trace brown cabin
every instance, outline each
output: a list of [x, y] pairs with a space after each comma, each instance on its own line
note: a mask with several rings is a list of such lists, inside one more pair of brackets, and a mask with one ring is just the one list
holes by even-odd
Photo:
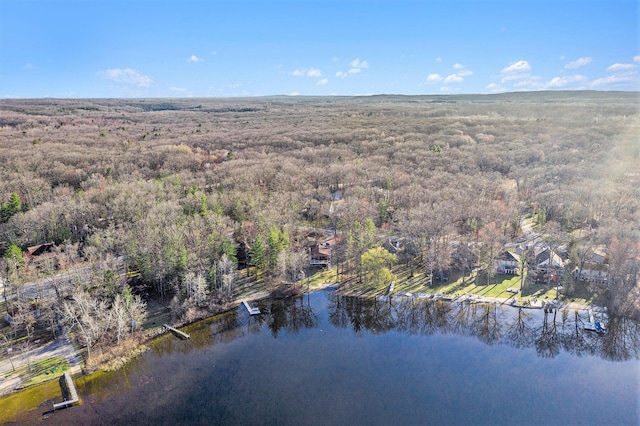
[[54, 242], [51, 242], [29, 247], [25, 250], [23, 254], [29, 260], [35, 257], [41, 256], [48, 253], [52, 252], [55, 246]]
[[329, 236], [323, 240], [313, 245], [310, 249], [310, 255], [309, 257], [310, 265], [321, 266], [326, 266], [327, 268], [331, 268], [332, 247], [336, 245], [338, 240], [336, 236]]

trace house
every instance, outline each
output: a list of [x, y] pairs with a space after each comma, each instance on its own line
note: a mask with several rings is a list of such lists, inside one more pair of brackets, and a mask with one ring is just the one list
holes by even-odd
[[338, 240], [335, 234], [327, 237], [320, 241], [318, 241], [310, 247], [309, 252], [309, 259], [310, 265], [315, 266], [326, 266], [327, 268], [331, 268], [332, 252], [332, 248], [337, 244]]
[[582, 265], [582, 268], [576, 267], [573, 272], [574, 279], [581, 281], [603, 285], [608, 285], [609, 270], [609, 266], [606, 262], [607, 258], [605, 248], [597, 248]]
[[534, 248], [532, 257], [531, 257], [528, 265], [531, 270], [544, 273], [551, 272], [559, 272], [564, 269], [565, 263], [561, 256], [549, 247], [542, 246]]
[[504, 274], [509, 274], [518, 275], [520, 272], [521, 261], [521, 257], [519, 254], [504, 250], [498, 257], [495, 262], [495, 269], [497, 273]]
[[47, 253], [51, 253], [56, 245], [52, 242], [48, 242], [50, 243], [46, 243], [30, 247], [27, 248], [23, 253], [25, 257], [30, 260], [36, 257], [41, 256]]
[[51, 242], [28, 247], [23, 253], [26, 263], [37, 269], [42, 268], [47, 269], [52, 267], [56, 269], [60, 268], [60, 260], [55, 249], [55, 243]]

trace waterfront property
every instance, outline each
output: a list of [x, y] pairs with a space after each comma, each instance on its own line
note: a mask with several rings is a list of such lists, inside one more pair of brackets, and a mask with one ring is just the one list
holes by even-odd
[[[594, 333], [583, 329], [590, 319], [587, 311], [546, 309], [519, 309], [504, 305], [445, 301], [397, 294], [391, 303], [370, 299], [341, 296], [335, 292], [320, 292], [292, 298], [262, 301], [264, 315], [247, 316], [244, 307], [189, 326], [191, 339], [179, 340], [163, 335], [148, 351], [117, 372], [86, 377], [75, 382], [84, 404], [54, 414], [57, 423], [171, 424], [182, 423], [233, 424], [430, 424], [547, 424], [551, 418], [556, 424], [637, 424], [639, 360], [638, 323], [626, 319], [604, 316], [606, 333]], [[43, 419], [40, 412], [13, 420], [31, 424]], [[587, 398], [575, 389], [598, 389], [598, 398]], [[505, 401], [527, 401], [514, 409], [505, 409]]]

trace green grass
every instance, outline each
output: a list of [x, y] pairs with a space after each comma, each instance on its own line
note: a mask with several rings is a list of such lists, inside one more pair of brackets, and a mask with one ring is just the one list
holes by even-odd
[[70, 369], [69, 365], [66, 359], [59, 357], [55, 357], [33, 362], [32, 361], [30, 372], [27, 366], [19, 367], [14, 371], [10, 371], [5, 377], [6, 380], [18, 376], [22, 378], [22, 383], [20, 384], [20, 388], [24, 388], [46, 382], [53, 379], [59, 378], [66, 371]]
[[312, 290], [316, 288], [322, 287], [336, 282], [336, 267], [329, 269], [322, 269], [318, 271], [304, 280], [302, 285], [305, 290], [307, 286]]
[[[421, 293], [457, 295], [470, 294], [487, 297], [508, 299], [516, 296], [521, 301], [536, 299], [551, 300], [556, 299], [556, 290], [541, 284], [528, 283], [524, 277], [525, 286], [522, 294], [507, 292], [508, 288], [519, 290], [521, 285], [521, 277], [517, 275], [498, 274], [492, 277], [488, 281], [486, 275], [481, 274], [478, 278], [476, 286], [476, 275], [467, 273], [463, 280], [459, 271], [449, 271], [449, 281], [440, 281], [434, 280], [432, 284], [430, 277], [423, 269], [415, 269], [412, 277], [409, 268], [405, 265], [397, 265], [393, 271], [397, 278], [394, 291], [405, 291], [414, 293], [423, 292]], [[346, 294], [368, 297], [386, 294], [389, 287], [389, 282], [375, 287], [366, 283], [360, 283], [354, 279], [343, 287]], [[560, 299], [567, 302], [572, 302], [584, 305], [589, 305], [598, 302], [592, 293], [588, 292], [584, 286], [577, 286], [570, 298], [560, 292]], [[331, 278], [335, 280], [335, 268]]]
[[[42, 407], [45, 402], [60, 398], [61, 392], [60, 383], [56, 380], [50, 380], [45, 383], [11, 394], [5, 397], [0, 398], [0, 424], [6, 424], [16, 422], [18, 416], [30, 411], [32, 411]], [[47, 404], [47, 409], [51, 409], [51, 404]], [[41, 409], [37, 411], [39, 413], [44, 410]]]

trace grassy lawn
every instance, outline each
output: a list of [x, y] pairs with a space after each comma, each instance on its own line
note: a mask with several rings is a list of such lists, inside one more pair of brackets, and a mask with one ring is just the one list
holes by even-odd
[[51, 409], [50, 402], [56, 398], [60, 398], [61, 392], [60, 383], [56, 380], [51, 380], [47, 382], [9, 395], [5, 397], [0, 398], [0, 424], [8, 424], [15, 421], [16, 417], [22, 413], [44, 407]]
[[265, 287], [264, 273], [260, 273], [256, 278], [255, 268], [251, 267], [250, 276], [251, 277], [247, 277], [247, 270], [242, 270], [237, 272], [237, 279], [234, 283], [235, 289], [234, 287], [233, 293], [236, 295], [248, 295], [265, 291], [266, 285]]
[[21, 388], [24, 388], [45, 382], [54, 379], [59, 378], [66, 371], [70, 369], [69, 365], [66, 359], [59, 357], [53, 357], [31, 363], [31, 370], [29, 373], [27, 366], [19, 367], [15, 371], [11, 371], [3, 378], [8, 379], [18, 376], [22, 378]]
[[[394, 291], [405, 291], [415, 293], [443, 294], [456, 295], [471, 294], [481, 296], [509, 299], [515, 297], [522, 301], [535, 299], [552, 300], [556, 298], [556, 292], [555, 288], [528, 282], [519, 275], [498, 274], [487, 280], [486, 275], [482, 274], [478, 277], [478, 285], [476, 285], [476, 275], [467, 273], [464, 280], [459, 271], [450, 271], [448, 275], [449, 281], [431, 281], [429, 274], [422, 270], [415, 270], [412, 277], [407, 265], [398, 265], [393, 271], [397, 278]], [[390, 283], [383, 284], [376, 287], [366, 283], [359, 283], [356, 277], [343, 286], [345, 294], [369, 297], [386, 294]], [[583, 286], [578, 285], [571, 297], [559, 293], [560, 300], [586, 305], [600, 302]], [[330, 271], [325, 271], [312, 277], [312, 282], [321, 282], [325, 280], [335, 280], [335, 268]], [[524, 289], [522, 295], [505, 290], [510, 289], [520, 289], [521, 281], [524, 281]]]
[[311, 275], [303, 281], [302, 286], [306, 290], [307, 286], [312, 290], [331, 284], [336, 282], [336, 267], [329, 269], [319, 269], [318, 271]]

